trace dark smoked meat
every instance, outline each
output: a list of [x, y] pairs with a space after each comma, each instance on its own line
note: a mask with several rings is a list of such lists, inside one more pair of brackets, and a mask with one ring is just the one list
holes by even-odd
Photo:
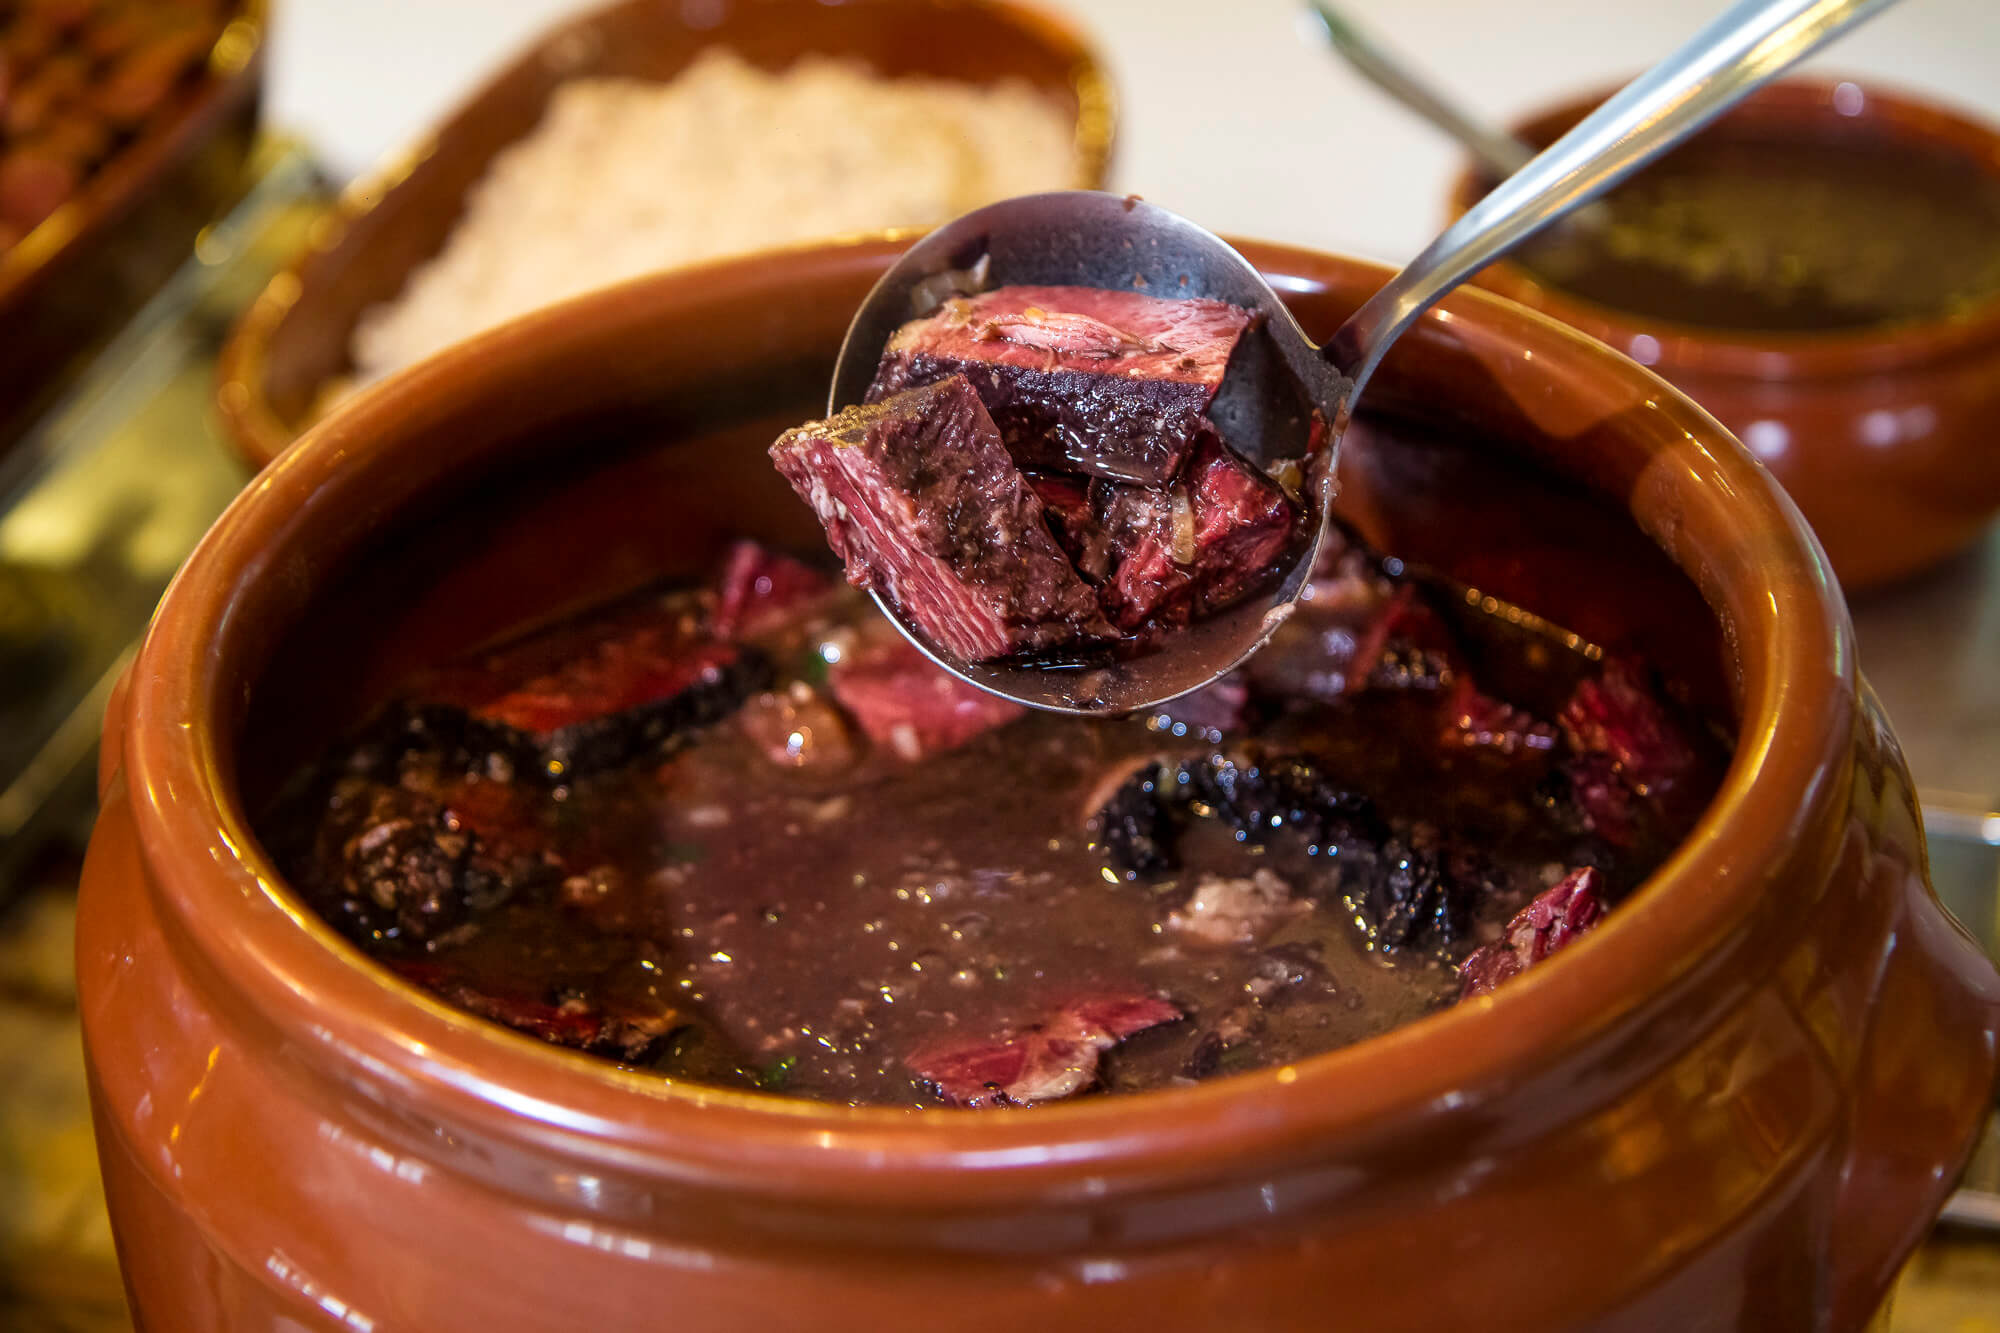
[[1573, 748], [1581, 754], [1600, 754], [1608, 758], [1635, 793], [1644, 796], [1663, 796], [1695, 766], [1694, 750], [1654, 695], [1640, 684], [1624, 663], [1608, 660], [1600, 677], [1581, 681], [1559, 718]]
[[490, 741], [497, 727], [516, 738], [512, 748], [531, 754], [546, 778], [563, 781], [610, 769], [661, 750], [686, 734], [725, 718], [771, 681], [771, 663], [754, 648], [710, 638], [683, 618], [664, 618], [640, 604], [582, 634], [560, 630], [530, 637], [459, 668], [435, 673], [416, 690], [419, 701], [434, 711], [439, 704], [462, 709]]
[[1090, 817], [1087, 826], [1101, 845], [1109, 865], [1129, 876], [1172, 870], [1179, 864], [1174, 848], [1179, 831], [1179, 814], [1187, 799], [1179, 783], [1179, 770], [1170, 764], [1148, 763], [1131, 773]]
[[1534, 718], [1522, 709], [1480, 691], [1469, 676], [1460, 675], [1454, 689], [1441, 739], [1444, 746], [1508, 757], [1533, 758], [1551, 753], [1557, 741], [1556, 729]]
[[1001, 445], [995, 426], [963, 377], [953, 377], [786, 432], [769, 450], [778, 469], [818, 516], [852, 583], [880, 591], [941, 650], [962, 661], [985, 661], [1111, 635], [1091, 588], [1081, 579], [1049, 531], [1041, 502]]
[[965, 374], [991, 414], [1008, 449], [1022, 465], [1072, 471], [1159, 488], [1175, 477], [1192, 449], [1238, 340], [1254, 316], [1247, 310], [1210, 300], [1165, 300], [1135, 292], [1076, 287], [1015, 286], [948, 301], [930, 316], [904, 326], [891, 340], [867, 399], [873, 403], [910, 388]]
[[1044, 1020], [998, 1038], [945, 1043], [915, 1051], [903, 1063], [948, 1104], [967, 1108], [1021, 1106], [1073, 1096], [1095, 1084], [1102, 1054], [1136, 1033], [1179, 1020], [1183, 1015], [1175, 1005], [1151, 995], [1094, 995], [1074, 1000]]
[[345, 933], [362, 942], [429, 944], [463, 928], [479, 913], [504, 903], [525, 889], [545, 885], [553, 878], [543, 860], [481, 836], [454, 806], [426, 793], [351, 777], [337, 783], [328, 804], [330, 816], [318, 831], [316, 852], [302, 888]]
[[981, 733], [1016, 719], [1026, 710], [1020, 705], [979, 689], [942, 670], [900, 636], [886, 632], [831, 666], [827, 680], [831, 693], [869, 739], [909, 761], [957, 747]]
[[1602, 874], [1595, 867], [1585, 867], [1571, 871], [1562, 881], [1538, 896], [1510, 920], [1501, 939], [1476, 950], [1460, 965], [1461, 999], [1489, 993], [1504, 982], [1556, 952], [1596, 924], [1604, 912]]
[[1278, 485], [1237, 458], [1212, 431], [1205, 431], [1182, 482], [1165, 491], [1105, 486], [1098, 517], [1112, 544], [1113, 564], [1100, 595], [1107, 611], [1118, 627], [1131, 631], [1149, 622], [1173, 627], [1230, 604], [1267, 575], [1291, 539], [1297, 517], [1297, 510]]

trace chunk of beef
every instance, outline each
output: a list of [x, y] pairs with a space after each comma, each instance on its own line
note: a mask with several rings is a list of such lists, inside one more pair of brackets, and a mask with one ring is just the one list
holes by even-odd
[[1469, 675], [1460, 675], [1454, 688], [1441, 737], [1443, 746], [1511, 757], [1546, 755], [1553, 750], [1557, 737], [1555, 728], [1532, 717], [1523, 710], [1479, 691]]
[[1640, 800], [1620, 776], [1616, 763], [1608, 755], [1597, 753], [1574, 757], [1558, 769], [1555, 799], [1568, 802], [1575, 823], [1610, 847], [1628, 850], [1637, 844], [1644, 819]]
[[990, 660], [1113, 635], [1090, 588], [1073, 568], [1047, 527], [1041, 503], [1001, 444], [995, 427], [964, 378], [956, 376], [786, 432], [769, 450], [778, 469], [818, 516], [852, 583], [875, 589], [903, 612], [940, 651], [967, 662]]
[[1695, 751], [1654, 694], [1641, 685], [1634, 671], [1619, 661], [1607, 661], [1599, 678], [1581, 681], [1558, 719], [1573, 749], [1583, 755], [1602, 755], [1611, 760], [1622, 779], [1640, 796], [1663, 796], [1695, 767]]
[[1024, 465], [1069, 470], [1159, 488], [1177, 476], [1194, 445], [1238, 340], [1255, 318], [1252, 312], [1212, 300], [1173, 300], [1096, 288], [1015, 286], [948, 301], [931, 315], [906, 325], [891, 339], [868, 395], [869, 402], [956, 375], [966, 375], [993, 418], [1009, 451]]
[[1170, 914], [1166, 925], [1176, 935], [1195, 944], [1213, 948], [1226, 948], [1253, 944], [1284, 920], [1311, 910], [1311, 903], [1293, 898], [1290, 886], [1274, 872], [1260, 866], [1247, 878], [1228, 878], [1211, 874], [1201, 876], [1185, 904]]
[[1564, 947], [1598, 922], [1604, 911], [1602, 875], [1594, 866], [1572, 870], [1563, 880], [1534, 899], [1510, 920], [1501, 939], [1476, 950], [1460, 965], [1461, 999], [1488, 993], [1507, 980]]
[[983, 732], [1016, 719], [1025, 711], [1022, 706], [973, 687], [939, 668], [901, 637], [889, 633], [860, 647], [830, 668], [828, 684], [834, 698], [850, 715], [872, 742], [887, 746], [907, 761], [953, 748]]
[[498, 990], [482, 989], [452, 977], [434, 963], [407, 962], [397, 966], [398, 973], [458, 1008], [553, 1044], [626, 1063], [642, 1063], [661, 1053], [672, 1038], [697, 1022], [693, 1016], [663, 1002], [654, 1008], [608, 1007], [575, 992], [541, 998]]
[[422, 946], [462, 933], [477, 915], [507, 901], [526, 888], [546, 886], [554, 877], [541, 858], [511, 849], [502, 840], [482, 838], [458, 811], [431, 794], [351, 776], [338, 780], [329, 798], [328, 815], [317, 831], [315, 849], [297, 876], [303, 889], [345, 933], [363, 943], [399, 942]]
[[944, 1043], [911, 1053], [903, 1063], [949, 1104], [970, 1108], [1020, 1106], [1069, 1097], [1095, 1084], [1101, 1055], [1135, 1033], [1181, 1019], [1183, 1013], [1170, 1002], [1148, 995], [1105, 995], [1084, 996], [1066, 1005], [1046, 1019], [996, 1039]]
[[732, 545], [716, 585], [716, 602], [710, 625], [715, 636], [724, 640], [752, 636], [773, 628], [829, 593], [835, 584], [825, 574], [793, 558], [777, 553], [757, 542], [745, 540]]
[[567, 780], [612, 768], [663, 750], [692, 732], [732, 714], [748, 696], [768, 686], [772, 673], [768, 660], [754, 648], [709, 638], [691, 617], [665, 617], [645, 602], [610, 617], [525, 638], [477, 659], [433, 673], [414, 689], [418, 704], [436, 718], [438, 704], [463, 709], [486, 742], [532, 756], [535, 766], [551, 780]]
[[1299, 512], [1276, 483], [1241, 461], [1211, 431], [1203, 432], [1183, 482], [1163, 492], [1126, 486], [1105, 486], [1098, 504], [1099, 521], [1112, 545], [1113, 563], [1100, 595], [1108, 615], [1122, 629], [1133, 630], [1150, 621], [1170, 628], [1229, 605], [1269, 577], [1279, 556], [1293, 538]]

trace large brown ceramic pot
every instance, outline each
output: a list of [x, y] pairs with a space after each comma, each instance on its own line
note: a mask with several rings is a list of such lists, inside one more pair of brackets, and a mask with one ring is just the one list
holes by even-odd
[[[1609, 307], [1545, 284], [1519, 263], [1502, 261], [1479, 274], [1478, 283], [1559, 319], [1649, 366], [1704, 407], [1752, 449], [1791, 494], [1823, 544], [1843, 585], [1851, 593], [1919, 571], [1975, 541], [2000, 509], [2000, 449], [1994, 448], [1993, 422], [2000, 416], [2000, 298], [1934, 321], [1826, 333], [1758, 332], [1680, 324]], [[1878, 138], [1959, 153], [1976, 169], [2000, 177], [2000, 131], [1920, 100], [1846, 82], [1793, 79], [1755, 94], [1711, 132], [1839, 140], [1843, 136]], [[1602, 100], [1595, 94], [1530, 118], [1515, 129], [1529, 143], [1550, 143]], [[1468, 169], [1452, 188], [1451, 213], [1463, 213], [1487, 187]]]
[[[894, 253], [889, 243], [791, 253], [614, 288], [481, 337], [348, 403], [254, 481], [184, 568], [111, 712], [77, 940], [82, 1007], [104, 1176], [133, 1307], [146, 1330], [1009, 1329], [1588, 1329], [1853, 1330], [1867, 1322], [1952, 1181], [1993, 1092], [2000, 979], [1930, 894], [1908, 772], [1857, 674], [1847, 614], [1806, 529], [1769, 479], [1714, 422], [1644, 371], [1554, 323], [1476, 291], [1450, 299], [1385, 365], [1343, 461], [1350, 513], [1376, 537], [1669, 660], [1740, 739], [1726, 784], [1688, 843], [1594, 934], [1501, 991], [1354, 1047], [1185, 1089], [995, 1113], [837, 1108], [675, 1084], [553, 1048], [452, 1011], [374, 967], [292, 898], [251, 830], [279, 775], [371, 705], [405, 669], [482, 636], [707, 560], [738, 532], [811, 551], [819, 535], [761, 453], [774, 428], [817, 407], [846, 318]], [[1324, 334], [1386, 275], [1349, 260], [1252, 246], [1313, 331]]]

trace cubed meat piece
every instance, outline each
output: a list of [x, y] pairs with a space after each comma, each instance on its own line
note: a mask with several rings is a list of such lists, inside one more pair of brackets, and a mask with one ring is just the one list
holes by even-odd
[[1560, 769], [1559, 794], [1564, 788], [1582, 830], [1592, 833], [1610, 847], [1628, 851], [1639, 843], [1642, 828], [1648, 821], [1641, 809], [1640, 800], [1621, 777], [1614, 761], [1600, 752], [1574, 757]]
[[1553, 954], [1595, 925], [1604, 913], [1602, 875], [1594, 866], [1573, 870], [1560, 882], [1535, 898], [1510, 920], [1501, 939], [1476, 950], [1460, 965], [1461, 999], [1489, 993], [1507, 980]]
[[906, 1057], [904, 1064], [949, 1104], [970, 1108], [1022, 1106], [1071, 1096], [1095, 1084], [1101, 1054], [1136, 1033], [1181, 1019], [1183, 1013], [1170, 1002], [1146, 995], [1097, 995], [1074, 1000], [1044, 1021], [996, 1039], [948, 1043], [923, 1049]]
[[1149, 623], [1172, 628], [1232, 603], [1273, 574], [1277, 560], [1293, 537], [1299, 511], [1275, 483], [1235, 457], [1212, 432], [1207, 432], [1181, 483], [1165, 491], [1106, 486], [1098, 516], [1112, 543], [1115, 564], [1099, 596], [1111, 618], [1122, 629], [1133, 630]]
[[1191, 452], [1238, 340], [1255, 318], [1252, 312], [1218, 301], [1161, 299], [1136, 292], [1077, 287], [1013, 286], [948, 301], [931, 315], [906, 325], [891, 339], [868, 396], [870, 402], [959, 374], [967, 376], [996, 422], [1007, 447], [1022, 465], [1056, 468], [1159, 488], [1175, 478]]
[[1510, 757], [1547, 756], [1556, 745], [1556, 729], [1517, 707], [1479, 691], [1469, 675], [1459, 675], [1447, 708], [1441, 743], [1448, 749], [1459, 749]]
[[777, 553], [755, 541], [738, 541], [729, 552], [716, 588], [716, 605], [710, 626], [717, 638], [728, 639], [757, 635], [787, 621], [790, 617], [828, 594], [836, 584], [825, 574], [791, 557]]
[[1027, 475], [1030, 485], [1041, 502], [1051, 531], [1080, 574], [1092, 584], [1100, 583], [1110, 571], [1113, 556], [1110, 537], [1100, 524], [1092, 504], [1088, 481], [1072, 475], [1030, 471]]
[[1099, 610], [1094, 591], [1081, 579], [1049, 531], [1041, 503], [1008, 455], [989, 416], [964, 378], [956, 376], [786, 432], [769, 451], [779, 470], [818, 516], [852, 583], [880, 591], [941, 651], [967, 663], [1008, 657], [1115, 634]]
[[772, 679], [769, 662], [753, 648], [710, 638], [684, 619], [663, 620], [647, 606], [576, 629], [565, 628], [523, 640], [476, 661], [434, 673], [417, 688], [421, 702], [461, 707], [476, 723], [510, 729], [551, 780], [567, 780], [608, 769], [661, 750], [693, 731], [727, 717]]
[[829, 691], [872, 741], [911, 761], [964, 744], [976, 735], [1016, 719], [1026, 710], [1020, 705], [974, 687], [945, 672], [901, 637], [887, 637], [862, 646], [829, 669]]

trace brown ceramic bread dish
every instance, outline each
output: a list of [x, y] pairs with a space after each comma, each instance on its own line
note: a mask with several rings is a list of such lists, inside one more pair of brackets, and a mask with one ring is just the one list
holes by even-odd
[[19, 438], [103, 342], [191, 255], [196, 235], [236, 196], [255, 131], [262, 77], [263, 0], [141, 4], [109, 0], [14, 0], [0, 4], [0, 451]]
[[[1638, 654], [1691, 687], [1684, 702], [1733, 741], [1731, 769], [1690, 835], [1633, 895], [1562, 952], [1484, 995], [1335, 1051], [1180, 1086], [1017, 1109], [850, 1107], [678, 1080], [554, 1046], [459, 1011], [369, 960], [288, 886], [256, 830], [283, 782], [411, 678], [477, 645], [673, 579], [703, 579], [739, 539], [824, 562], [822, 535], [764, 454], [780, 429], [817, 411], [848, 316], [897, 253], [892, 242], [786, 253], [612, 288], [483, 336], [353, 399], [263, 473], [185, 566], [110, 714], [78, 932], [81, 1005], [106, 1187], [134, 1308], [145, 1328], [538, 1329], [649, 1327], [934, 1329], [941, 1318], [1054, 1329], [1575, 1328], [1861, 1329], [1960, 1169], [1993, 1092], [2000, 978], [1932, 898], [1907, 770], [1856, 670], [1848, 617], [1797, 514], [1734, 441], [1660, 381], [1560, 326], [1477, 292], [1458, 292], [1397, 347], [1345, 447], [1343, 514], [1371, 543]], [[1314, 335], [1324, 335], [1386, 278], [1378, 267], [1277, 248], [1248, 249]]]
[[[624, 0], [553, 30], [474, 95], [405, 159], [350, 190], [310, 249], [276, 279], [246, 313], [222, 354], [218, 403], [229, 435], [248, 462], [261, 468], [310, 424], [328, 389], [351, 373], [350, 341], [364, 310], [398, 296], [413, 272], [445, 245], [472, 191], [499, 152], [524, 138], [541, 120], [555, 90], [572, 79], [600, 76], [667, 81], [710, 49], [730, 50], [757, 67], [780, 71], [805, 55], [855, 59], [883, 77], [922, 75], [980, 85], [1019, 79], [1074, 117], [1071, 187], [1101, 188], [1111, 154], [1113, 110], [1110, 84], [1081, 37], [1049, 12], [1003, 0], [943, 3], [938, 0], [744, 0], [706, 7]], [[886, 217], [872, 220], [867, 230], [942, 220]]]
[[[1991, 447], [1990, 423], [2000, 408], [2000, 131], [1919, 99], [1847, 82], [1794, 80], [1765, 89], [1628, 189], [1668, 197], [1660, 172], [1691, 171], [1704, 207], [1768, 231], [1686, 244], [1665, 269], [1645, 266], [1646, 234], [1627, 229], [1627, 258], [1580, 270], [1529, 249], [1484, 271], [1479, 283], [1568, 323], [1651, 367], [1711, 412], [1764, 462], [1801, 507], [1850, 593], [1913, 573], [1970, 544], [2000, 508], [2000, 459]], [[1549, 143], [1597, 103], [1593, 96], [1533, 117], [1517, 128], [1527, 143]], [[1487, 187], [1470, 171], [1454, 187], [1452, 209], [1462, 213]], [[1747, 274], [1780, 300], [1766, 303], [1730, 279]], [[1688, 218], [1654, 210], [1688, 240]]]

